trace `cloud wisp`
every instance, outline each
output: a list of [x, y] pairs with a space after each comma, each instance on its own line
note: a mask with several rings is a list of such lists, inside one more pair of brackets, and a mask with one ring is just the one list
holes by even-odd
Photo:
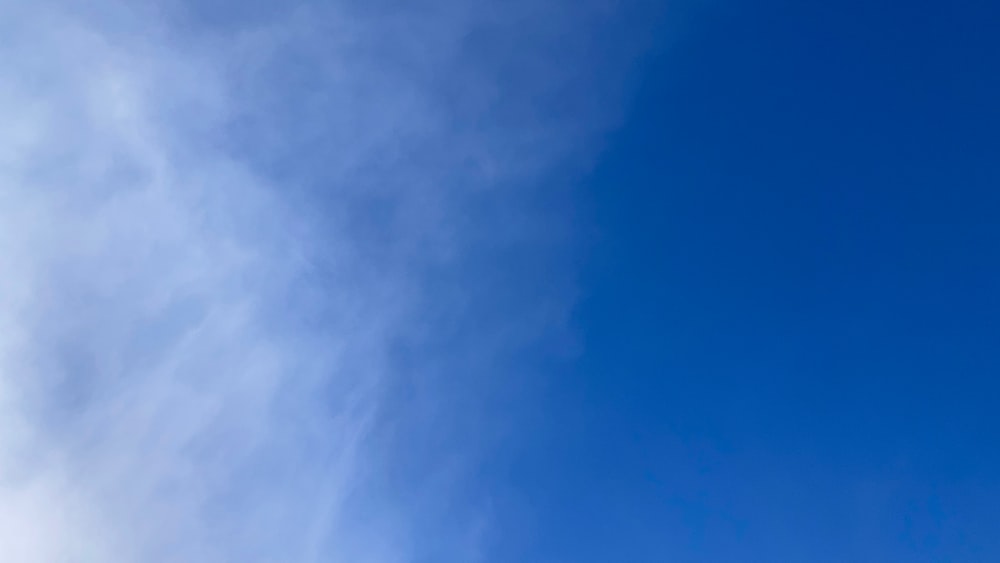
[[[4, 1], [0, 38], [0, 299], [0, 560], [23, 563], [276, 561], [378, 563], [419, 561], [430, 551], [449, 561], [478, 558], [481, 520], [448, 528], [447, 538], [421, 538], [427, 519], [446, 519], [448, 509], [394, 497], [385, 473], [409, 483], [405, 468], [390, 472], [393, 416], [425, 425], [424, 437], [448, 407], [444, 398], [408, 412], [397, 392], [406, 387], [416, 400], [448, 396], [449, 369], [480, 370], [484, 377], [502, 376], [493, 360], [505, 350], [546, 334], [559, 324], [567, 302], [557, 295], [522, 304], [507, 319], [490, 312], [478, 335], [449, 346], [441, 335], [458, 333], [485, 294], [458, 289], [494, 282], [474, 279], [477, 253], [544, 242], [543, 217], [531, 211], [525, 188], [605, 117], [582, 122], [535, 105], [554, 104], [581, 79], [551, 64], [529, 69], [522, 63], [562, 44], [546, 44], [555, 28], [585, 21], [564, 11], [543, 14], [517, 2], [499, 12], [474, 3], [436, 2], [423, 7], [304, 4], [255, 16], [169, 2], [145, 11], [112, 2], [85, 12], [69, 3]], [[517, 24], [529, 40], [510, 43], [501, 32]], [[515, 79], [526, 87], [506, 92], [499, 85]], [[493, 53], [499, 43], [514, 54]]]

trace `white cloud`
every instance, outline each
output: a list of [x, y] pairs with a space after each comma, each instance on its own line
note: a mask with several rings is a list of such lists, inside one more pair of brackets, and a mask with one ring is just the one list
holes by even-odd
[[[501, 14], [477, 15], [446, 2], [420, 13], [299, 7], [270, 22], [251, 21], [227, 28], [188, 6], [163, 4], [158, 12], [112, 3], [87, 12], [60, 3], [7, 1], [0, 34], [0, 197], [0, 560], [22, 563], [288, 561], [375, 563], [415, 561], [420, 552], [420, 514], [378, 488], [382, 454], [371, 430], [389, 414], [384, 394], [396, 378], [392, 351], [400, 340], [447, 327], [448, 298], [424, 285], [428, 268], [457, 264], [486, 237], [499, 243], [530, 230], [532, 217], [522, 208], [506, 234], [495, 213], [478, 225], [466, 206], [481, 190], [531, 177], [578, 133], [564, 124], [542, 123], [505, 97], [494, 76], [461, 57]], [[434, 545], [454, 544], [458, 560], [472, 559], [483, 524], [482, 515]], [[530, 325], [519, 319], [517, 332], [535, 335], [566, 305], [560, 302]], [[437, 349], [416, 363], [445, 370], [448, 353]], [[510, 330], [484, 327], [480, 353]], [[556, 76], [532, 82], [537, 90], [567, 82]], [[509, 112], [507, 120], [483, 120], [493, 111]]]

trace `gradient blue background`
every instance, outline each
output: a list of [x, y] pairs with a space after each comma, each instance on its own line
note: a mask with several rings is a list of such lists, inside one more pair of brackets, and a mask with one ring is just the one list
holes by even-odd
[[519, 539], [498, 547], [495, 560], [559, 562], [972, 562], [1000, 560], [1000, 329], [1000, 5], [994, 2], [771, 1], [675, 3], [664, 10], [659, 53], [646, 58], [637, 73], [638, 92], [624, 125], [612, 134], [584, 191], [585, 210], [595, 227], [575, 320], [583, 335], [583, 356], [562, 371], [546, 394], [543, 422], [503, 474], [511, 489], [509, 533], [519, 524]]

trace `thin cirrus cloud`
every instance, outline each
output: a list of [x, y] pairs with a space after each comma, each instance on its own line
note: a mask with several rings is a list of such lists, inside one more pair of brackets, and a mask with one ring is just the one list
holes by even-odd
[[[505, 295], [504, 315], [488, 304], [495, 282], [477, 261], [497, 250], [545, 246], [552, 218], [533, 208], [529, 196], [548, 167], [581, 149], [616, 111], [586, 106], [587, 99], [618, 100], [606, 89], [591, 98], [578, 93], [594, 76], [571, 51], [589, 45], [585, 32], [607, 13], [598, 5], [581, 6], [434, 2], [421, 7], [351, 3], [246, 8], [175, 3], [137, 8], [111, 2], [85, 9], [72, 3], [4, 1], [0, 38], [0, 357], [0, 559], [19, 563], [289, 561], [380, 563], [417, 561], [431, 553], [456, 562], [485, 558], [490, 511], [449, 491], [457, 448], [444, 453], [451, 400], [505, 377], [503, 354], [559, 332], [569, 298], [529, 288]], [[399, 492], [416, 482], [429, 487], [423, 496]], [[416, 453], [395, 454], [408, 439]], [[475, 334], [462, 333], [481, 314]], [[391, 467], [405, 457], [413, 470]]]

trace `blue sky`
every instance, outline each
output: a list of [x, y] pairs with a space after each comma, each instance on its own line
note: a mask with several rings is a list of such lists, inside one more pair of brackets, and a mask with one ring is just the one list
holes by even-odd
[[448, 563], [991, 561], [1000, 557], [1000, 462], [995, 411], [1000, 272], [998, 171], [1000, 10], [987, 3], [602, 1], [250, 2], [164, 0], [146, 3], [0, 0], [0, 218], [0, 560], [21, 563], [229, 562]]
[[516, 472], [548, 511], [531, 551], [544, 561], [985, 561], [997, 558], [1000, 459], [992, 445], [996, 436], [998, 274], [998, 79], [994, 68], [1000, 45], [993, 32], [1000, 10], [988, 3], [802, 2], [715, 3], [686, 10], [682, 30], [642, 67], [640, 85], [626, 124], [612, 133], [585, 195], [599, 232], [582, 278], [584, 291], [574, 317], [584, 333], [582, 354], [549, 402], [561, 421]]

